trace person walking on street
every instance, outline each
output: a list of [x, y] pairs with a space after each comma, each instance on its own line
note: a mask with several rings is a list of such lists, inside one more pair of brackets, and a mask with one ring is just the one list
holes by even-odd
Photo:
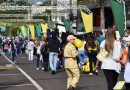
[[[89, 74], [89, 75], [93, 75], [94, 74], [98, 75], [98, 71], [97, 73], [94, 69], [96, 65], [97, 60], [96, 55], [97, 57], [97, 46], [95, 38], [95, 36], [91, 36], [88, 40], [88, 45], [87, 43], [86, 47], [88, 50], [89, 64], [90, 69]], [[94, 63], [94, 67], [93, 69], [93, 65]]]
[[118, 62], [116, 62], [117, 58], [119, 61], [121, 54], [121, 44], [120, 42], [116, 40], [116, 34], [114, 29], [110, 27], [110, 29], [109, 27], [106, 33], [106, 40], [102, 41], [100, 46], [101, 50], [104, 49], [108, 52], [108, 54], [104, 59], [102, 62], [101, 69], [103, 69], [104, 75], [105, 75], [108, 87], [108, 90], [113, 90], [114, 86], [116, 85], [119, 74], [121, 70], [121, 64]]
[[33, 41], [32, 40], [31, 38], [27, 46], [28, 47], [29, 55], [29, 61], [33, 61], [33, 54], [35, 45]]
[[49, 53], [48, 44], [47, 40], [44, 40], [43, 44], [41, 46], [41, 48], [40, 48], [43, 61], [42, 60], [43, 64], [42, 63], [44, 70], [44, 71], [48, 71], [49, 57]]
[[[99, 37], [97, 37], [98, 47], [97, 53], [101, 52], [100, 51], [100, 46], [101, 42], [105, 40], [105, 36], [103, 36], [103, 32], [101, 31], [99, 31]], [[99, 63], [98, 67], [96, 67], [95, 75], [96, 73], [98, 75], [99, 70], [101, 67], [101, 63], [98, 59], [96, 63], [96, 64]]]
[[56, 69], [57, 63], [58, 53], [60, 50], [59, 51], [60, 47], [60, 42], [57, 37], [56, 34], [56, 33], [54, 30], [52, 33], [52, 37], [50, 39], [48, 43], [49, 51], [49, 59], [50, 67], [52, 71], [51, 73], [54, 74], [56, 74]]
[[37, 48], [36, 46], [37, 50], [37, 70], [39, 70], [41, 64], [42, 67], [42, 71], [43, 69], [43, 60], [40, 60], [41, 52], [40, 47], [41, 49], [40, 42], [39, 40], [37, 43]]
[[67, 73], [68, 77], [67, 84], [67, 90], [74, 90], [76, 86], [76, 84], [77, 84], [79, 80], [80, 74], [77, 62], [76, 57], [78, 55], [78, 51], [75, 46], [74, 44], [74, 40], [77, 38], [72, 35], [69, 35], [67, 38], [68, 42], [66, 46], [65, 47], [64, 51], [65, 63], [65, 69]]
[[13, 63], [15, 60], [14, 59], [16, 55], [16, 49], [15, 40], [12, 40], [12, 42], [10, 46], [11, 50], [11, 55]]

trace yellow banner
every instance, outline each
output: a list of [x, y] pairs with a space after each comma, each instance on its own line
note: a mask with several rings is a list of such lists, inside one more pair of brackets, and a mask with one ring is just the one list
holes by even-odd
[[32, 39], [36, 38], [35, 37], [34, 25], [32, 24], [28, 26], [30, 27], [29, 28], [31, 33]]
[[49, 29], [48, 28], [48, 24], [45, 24], [41, 23], [42, 31]]
[[21, 26], [21, 30], [24, 37], [26, 37], [25, 27], [23, 26]]
[[88, 33], [92, 32], [93, 26], [93, 14], [92, 13], [86, 14], [84, 12], [80, 11], [81, 13], [81, 14], [85, 28], [87, 34]]

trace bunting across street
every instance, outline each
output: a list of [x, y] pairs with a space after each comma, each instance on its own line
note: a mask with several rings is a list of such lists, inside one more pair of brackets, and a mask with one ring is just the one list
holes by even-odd
[[0, 90], [130, 90], [130, 0], [0, 0]]

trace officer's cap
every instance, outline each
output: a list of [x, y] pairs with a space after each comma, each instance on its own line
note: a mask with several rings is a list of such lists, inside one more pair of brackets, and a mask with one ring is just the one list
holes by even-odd
[[76, 39], [77, 37], [72, 36], [74, 35], [69, 35], [67, 38], [68, 41], [72, 39]]

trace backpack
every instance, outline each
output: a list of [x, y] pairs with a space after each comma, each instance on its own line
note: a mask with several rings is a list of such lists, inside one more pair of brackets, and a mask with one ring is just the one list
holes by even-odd
[[42, 45], [40, 50], [41, 50], [42, 55], [43, 54], [47, 53], [47, 48], [48, 50], [47, 45]]

